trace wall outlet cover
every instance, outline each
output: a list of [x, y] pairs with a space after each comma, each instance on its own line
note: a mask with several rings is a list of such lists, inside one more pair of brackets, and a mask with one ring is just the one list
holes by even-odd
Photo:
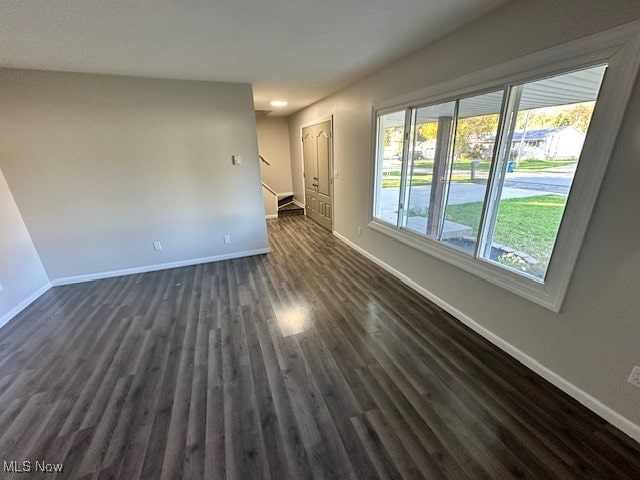
[[230, 235], [226, 234], [223, 236], [223, 240], [224, 244], [231, 244]]
[[153, 242], [154, 251], [158, 251], [162, 250], [161, 242], [157, 241]]

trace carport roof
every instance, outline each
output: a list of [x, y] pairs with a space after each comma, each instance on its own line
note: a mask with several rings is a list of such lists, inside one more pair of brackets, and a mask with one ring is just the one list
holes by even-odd
[[[539, 80], [525, 84], [520, 103], [520, 111], [525, 110], [587, 102], [596, 100], [606, 66], [602, 65]], [[485, 94], [460, 99], [459, 118], [464, 118], [499, 113], [501, 106], [503, 91], [499, 90]], [[441, 116], [449, 116], [453, 115], [454, 102], [448, 102], [419, 108], [417, 112], [417, 124], [438, 120], [436, 119]], [[404, 112], [385, 117], [385, 125], [389, 127], [396, 126], [402, 126], [404, 122]]]

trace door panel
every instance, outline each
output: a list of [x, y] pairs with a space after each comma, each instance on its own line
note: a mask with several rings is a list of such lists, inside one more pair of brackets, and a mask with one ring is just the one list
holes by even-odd
[[323, 130], [319, 132], [317, 139], [317, 160], [318, 193], [329, 197], [330, 195], [330, 146], [330, 133]]
[[303, 130], [303, 148], [304, 170], [305, 198], [305, 206], [307, 211], [307, 215], [311, 217], [315, 215], [317, 208], [317, 197], [314, 176], [316, 176], [316, 144], [315, 137], [308, 127]]
[[305, 189], [306, 215], [327, 229], [332, 230], [332, 200], [333, 188], [331, 171], [332, 167], [331, 121], [327, 121], [318, 124], [303, 128], [302, 132]]

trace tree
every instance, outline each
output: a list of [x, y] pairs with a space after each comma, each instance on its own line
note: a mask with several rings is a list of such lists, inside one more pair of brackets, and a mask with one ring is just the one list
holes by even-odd
[[[486, 137], [496, 132], [499, 118], [498, 114], [491, 114], [458, 119], [455, 135], [455, 153], [458, 159], [462, 155], [472, 156], [479, 159], [482, 155], [482, 140]], [[438, 133], [438, 121], [432, 121], [420, 124], [417, 129], [418, 141], [435, 141]]]
[[404, 127], [400, 126], [393, 127], [384, 128], [384, 145], [385, 149], [395, 147], [397, 152], [394, 152], [394, 155], [401, 155], [401, 144], [403, 135], [403, 131]]
[[533, 109], [529, 110], [528, 120], [527, 118], [526, 111], [519, 111], [515, 128], [522, 131], [526, 126], [526, 130], [542, 128], [551, 128], [565, 126], [573, 126], [586, 134], [595, 105], [595, 101], [566, 105]]
[[418, 141], [425, 142], [423, 141], [435, 140], [437, 136], [438, 122], [426, 122], [419, 125], [417, 131], [418, 135]]
[[498, 126], [499, 114], [491, 114], [489, 115], [484, 115], [457, 119], [457, 123], [455, 143], [455, 152], [458, 158], [462, 155], [470, 156], [474, 158], [480, 158], [482, 155], [482, 140], [491, 135], [495, 135]]

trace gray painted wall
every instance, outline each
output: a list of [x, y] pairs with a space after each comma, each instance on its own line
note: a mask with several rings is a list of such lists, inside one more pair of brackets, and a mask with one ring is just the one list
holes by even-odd
[[260, 164], [262, 180], [278, 193], [285, 193], [292, 192], [291, 163], [289, 145], [289, 134], [287, 117], [257, 117], [256, 122], [259, 150], [260, 154], [271, 164], [268, 166], [262, 162]]
[[334, 145], [335, 167], [341, 174], [335, 181], [335, 230], [354, 243], [403, 273], [425, 288], [558, 375], [636, 424], [640, 424], [640, 390], [625, 382], [633, 365], [640, 364], [640, 280], [640, 208], [640, 90], [636, 85], [586, 236], [561, 313], [556, 314], [366, 227], [362, 237], [354, 235], [354, 227], [367, 225], [373, 171], [372, 142], [372, 103], [413, 91], [640, 18], [640, 2], [627, 0], [541, 0], [535, 2], [519, 1], [513, 2], [451, 35], [384, 68], [347, 88], [291, 116], [289, 120], [294, 193], [303, 201], [302, 166], [299, 133], [300, 125], [330, 114], [334, 114]]
[[2, 171], [0, 169], [0, 279], [3, 289], [0, 293], [0, 327], [8, 320], [11, 312], [49, 282], [40, 259], [36, 251], [31, 238], [13, 198]]
[[[238, 254], [268, 247], [261, 190], [257, 142], [251, 85], [184, 81], [2, 69], [0, 73], [2, 92], [0, 103], [0, 164], [51, 281], [62, 278], [218, 256]], [[242, 165], [231, 165], [232, 154], [242, 155]], [[163, 250], [156, 252], [151, 244], [155, 241], [161, 241]], [[223, 244], [223, 234], [231, 235], [231, 245]]]

